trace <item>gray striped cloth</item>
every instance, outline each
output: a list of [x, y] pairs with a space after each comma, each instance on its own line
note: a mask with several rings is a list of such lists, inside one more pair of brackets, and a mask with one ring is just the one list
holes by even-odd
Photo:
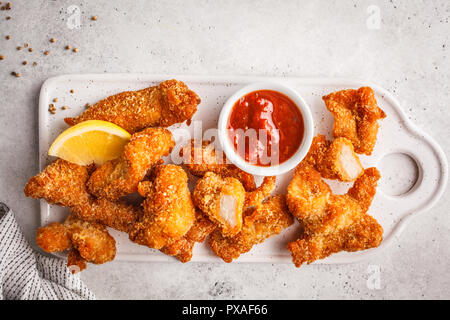
[[79, 275], [74, 275], [67, 269], [65, 261], [62, 259], [46, 257], [34, 251], [26, 241], [16, 221], [13, 213], [7, 206], [0, 202], [0, 300], [22, 300], [26, 299], [41, 300], [88, 300], [95, 299], [94, 295], [81, 281]]

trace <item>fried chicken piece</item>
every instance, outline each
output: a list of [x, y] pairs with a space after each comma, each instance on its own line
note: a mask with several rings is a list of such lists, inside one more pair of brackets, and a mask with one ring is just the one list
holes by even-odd
[[84, 112], [80, 116], [73, 118], [64, 118], [65, 122], [71, 126], [87, 120], [102, 120], [111, 122], [121, 127], [132, 134], [148, 127], [154, 127], [158, 126], [165, 127], [191, 119], [201, 101], [197, 94], [189, 89], [182, 81], [174, 80], [167, 80], [155, 86], [136, 91], [123, 92], [106, 98], [98, 102]]
[[171, 256], [175, 256], [179, 260], [184, 263], [190, 261], [192, 257], [193, 251], [194, 246], [196, 242], [203, 242], [210, 233], [216, 229], [216, 224], [209, 220], [200, 210], [196, 210], [196, 220], [194, 224], [184, 236], [163, 247], [160, 251]]
[[258, 188], [250, 192], [247, 192], [245, 196], [244, 210], [245, 210], [250, 207], [256, 206], [263, 202], [268, 196], [272, 193], [276, 186], [276, 177], [274, 176], [265, 176], [262, 183]]
[[294, 265], [299, 268], [303, 263], [311, 263], [319, 259], [325, 258], [334, 253], [345, 251], [351, 252], [363, 250], [379, 246], [382, 240], [383, 232], [382, 228], [374, 218], [369, 215], [365, 214], [361, 216], [355, 215], [349, 218], [353, 213], [346, 202], [342, 208], [334, 207], [329, 211], [334, 210], [333, 214], [337, 215], [333, 231], [328, 233], [315, 233], [310, 235], [304, 234], [301, 238], [296, 241], [289, 243], [287, 247], [291, 252]]
[[25, 187], [24, 192], [27, 197], [38, 198], [44, 198], [48, 203], [71, 207], [85, 203], [89, 200], [89, 195], [86, 190], [85, 184], [89, 177], [88, 168], [59, 159], [58, 159], [45, 168], [43, 171], [29, 180]]
[[278, 234], [284, 229], [293, 224], [293, 219], [287, 208], [285, 201], [285, 197], [280, 194], [275, 196], [271, 196], [264, 202], [257, 207], [248, 209], [245, 214], [242, 230], [235, 237], [225, 237], [217, 230], [212, 233], [210, 238], [209, 243], [214, 253], [228, 263], [237, 258], [242, 254], [248, 252], [255, 245], [274, 235]]
[[169, 256], [173, 256], [183, 263], [189, 262], [192, 258], [195, 241], [191, 241], [185, 237], [182, 237], [177, 239], [173, 239], [166, 245], [160, 249], [161, 252]]
[[356, 180], [363, 172], [363, 168], [350, 140], [342, 137], [338, 138], [333, 141], [327, 141], [325, 135], [317, 135], [313, 140], [312, 144], [308, 153], [304, 160], [313, 165], [316, 170], [320, 172], [321, 176], [328, 179], [339, 179], [337, 180], [348, 182]]
[[106, 199], [95, 199], [91, 198], [89, 202], [77, 206], [71, 207], [71, 212], [78, 217], [86, 221], [97, 222], [123, 232], [129, 232], [134, 224], [142, 213], [142, 208], [129, 204], [122, 200], [114, 201], [110, 201]]
[[111, 236], [103, 225], [96, 223], [91, 223], [82, 220], [70, 214], [64, 223], [53, 223], [45, 227], [39, 228], [37, 234], [36, 239], [37, 245], [47, 252], [58, 252], [68, 249], [72, 249], [69, 255], [68, 262], [68, 266], [74, 265], [78, 266], [81, 271], [85, 266], [83, 260], [97, 264], [101, 264], [113, 260], [116, 252], [115, 240]]
[[137, 190], [146, 198], [143, 203], [143, 213], [138, 222], [133, 227], [129, 234], [131, 240], [139, 244], [147, 246], [151, 248], [160, 249], [173, 241], [185, 235], [193, 225], [195, 221], [195, 210], [187, 183], [187, 174], [180, 166], [170, 165], [160, 165], [154, 169], [155, 179], [152, 181], [145, 181], [141, 183]]
[[69, 252], [67, 258], [67, 267], [71, 269], [72, 274], [83, 271], [87, 268], [87, 263], [86, 261], [79, 253], [75, 248], [71, 248]]
[[334, 92], [326, 96], [322, 97], [328, 110], [333, 114], [335, 118], [333, 132], [334, 137], [345, 137], [351, 141], [357, 153], [362, 154], [371, 155], [374, 147], [379, 126], [378, 120], [386, 117], [386, 114], [378, 107], [373, 90], [369, 87], [362, 87], [357, 90], [351, 89]]
[[321, 224], [323, 219], [326, 214], [327, 205], [332, 194], [331, 188], [322, 179], [320, 173], [309, 164], [303, 160], [296, 168], [292, 179], [287, 188], [287, 192], [286, 201], [290, 211], [296, 218], [300, 220], [306, 229], [314, 229], [314, 226]]
[[45, 227], [39, 228], [37, 232], [36, 241], [39, 247], [46, 252], [58, 252], [66, 250], [71, 248], [72, 244], [67, 226], [63, 224], [55, 222], [50, 224]]
[[24, 192], [27, 197], [44, 199], [49, 203], [69, 207], [74, 215], [87, 221], [100, 223], [118, 230], [127, 232], [134, 223], [140, 213], [139, 209], [120, 201], [116, 202], [112, 202], [105, 199], [95, 199], [87, 192], [86, 183], [89, 177], [89, 168], [58, 159], [49, 165], [40, 173], [30, 179], [25, 187]]
[[175, 144], [171, 132], [163, 128], [148, 128], [132, 135], [130, 140], [119, 158], [106, 162], [94, 171], [87, 183], [89, 192], [99, 198], [105, 198], [112, 201], [116, 200], [123, 196], [133, 193], [137, 191], [138, 183], [143, 180], [149, 170], [159, 161], [162, 156], [167, 156], [171, 151]]
[[381, 176], [376, 168], [366, 169], [363, 174], [355, 182], [352, 188], [344, 195], [334, 195], [329, 187], [321, 178], [319, 173], [308, 162], [302, 162], [296, 169], [294, 176], [287, 190], [287, 203], [290, 210], [300, 221], [304, 227], [304, 234], [296, 241], [288, 244], [288, 249], [292, 254], [294, 264], [299, 267], [304, 263], [310, 263], [318, 259], [322, 259], [334, 253], [342, 251], [357, 251], [376, 247], [382, 242], [383, 230], [376, 220], [367, 214], [369, 208], [376, 191], [377, 181]]
[[223, 152], [218, 153], [214, 148], [214, 144], [207, 140], [202, 141], [202, 144], [196, 143], [193, 138], [190, 143], [181, 149], [180, 153], [183, 158], [183, 162], [189, 172], [194, 176], [203, 177], [208, 172], [212, 172], [223, 177], [232, 177], [238, 179], [244, 187], [246, 191], [253, 191], [256, 187], [253, 175], [250, 174], [240, 169], [232, 164], [227, 164], [226, 157]]
[[257, 188], [250, 192], [245, 192], [245, 199], [242, 205], [241, 200], [243, 192], [242, 186], [237, 179], [230, 177], [223, 177], [208, 171], [203, 178], [199, 180], [194, 190], [194, 202], [211, 220], [219, 225], [222, 233], [226, 236], [232, 236], [240, 231], [242, 223], [242, 213], [250, 207], [259, 206], [272, 192], [276, 185], [276, 177], [265, 177], [261, 185]]
[[358, 204], [364, 212], [367, 212], [369, 209], [373, 199], [375, 197], [377, 185], [377, 181], [381, 178], [380, 172], [374, 167], [365, 170], [363, 175], [358, 179], [355, 182], [352, 187], [348, 190], [347, 195], [358, 202]]
[[242, 215], [245, 198], [245, 190], [239, 180], [231, 177], [222, 177], [212, 172], [207, 172], [202, 179], [200, 179], [195, 187], [193, 194], [193, 198], [196, 205], [201, 211], [207, 215], [209, 219], [216, 223], [220, 229], [223, 235], [231, 237], [237, 234], [241, 230], [242, 224]]

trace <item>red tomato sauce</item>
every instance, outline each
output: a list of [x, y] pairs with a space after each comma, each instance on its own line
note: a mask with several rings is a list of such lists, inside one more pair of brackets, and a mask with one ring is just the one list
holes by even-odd
[[[293, 155], [298, 149], [302, 141], [304, 134], [304, 129], [303, 118], [301, 113], [294, 102], [284, 94], [270, 90], [260, 90], [249, 93], [238, 100], [233, 107], [227, 126], [229, 137], [237, 153], [248, 162], [260, 166], [269, 166], [283, 163]], [[263, 138], [266, 134], [267, 138]], [[245, 142], [245, 149], [243, 146]]]

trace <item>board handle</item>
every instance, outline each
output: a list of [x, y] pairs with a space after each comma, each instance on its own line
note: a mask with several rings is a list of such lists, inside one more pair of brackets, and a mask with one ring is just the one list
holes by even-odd
[[[403, 193], [397, 194], [390, 194], [381, 188], [381, 195], [387, 207], [401, 207], [403, 213], [401, 218], [425, 211], [432, 207], [439, 199], [445, 190], [448, 178], [448, 166], [447, 159], [441, 148], [432, 138], [425, 134], [421, 133], [414, 135], [409, 135], [400, 139], [402, 144], [393, 144], [380, 159], [379, 163], [377, 167], [383, 168], [383, 161], [394, 155], [401, 155], [410, 159], [417, 166], [417, 174], [415, 183]], [[392, 173], [389, 179], [402, 178], [402, 170], [408, 170], [405, 166], [401, 167]], [[381, 173], [383, 178], [383, 170]]]

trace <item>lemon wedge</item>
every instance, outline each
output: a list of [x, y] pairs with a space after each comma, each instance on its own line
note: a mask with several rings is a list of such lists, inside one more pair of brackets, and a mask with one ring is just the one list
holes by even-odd
[[97, 120], [87, 120], [67, 129], [58, 136], [50, 147], [48, 154], [79, 165], [88, 165], [92, 163], [101, 165], [105, 162], [119, 157], [124, 147], [129, 140], [131, 135], [126, 131], [120, 127], [110, 122]]

